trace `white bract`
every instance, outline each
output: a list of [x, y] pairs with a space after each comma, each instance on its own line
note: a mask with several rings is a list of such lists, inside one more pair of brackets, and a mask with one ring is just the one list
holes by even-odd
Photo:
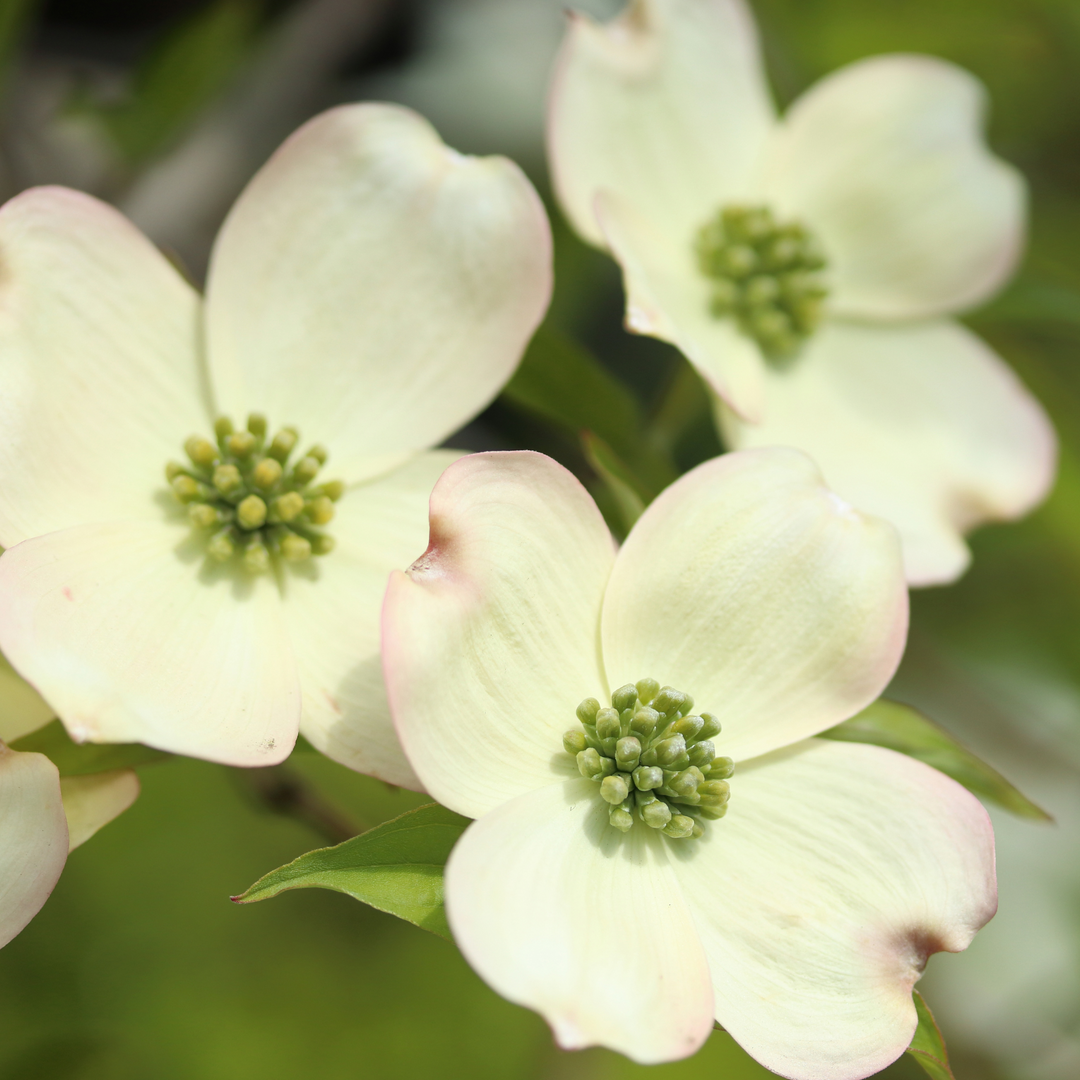
[[0, 544], [0, 648], [54, 708], [76, 740], [134, 742], [238, 765], [271, 765], [289, 755], [300, 727], [311, 742], [335, 759], [395, 783], [417, 785], [391, 730], [378, 656], [378, 614], [389, 569], [408, 565], [424, 544], [428, 493], [455, 453], [429, 450], [486, 405], [510, 376], [550, 294], [550, 235], [541, 203], [520, 169], [502, 158], [466, 158], [445, 147], [424, 120], [397, 106], [358, 105], [325, 112], [295, 133], [253, 179], [225, 221], [212, 255], [205, 302], [159, 251], [115, 210], [87, 196], [59, 188], [30, 190], [0, 209]]
[[915, 585], [957, 578], [970, 558], [962, 534], [983, 521], [1019, 517], [1044, 497], [1052, 479], [1056, 444], [1045, 414], [1002, 361], [971, 333], [948, 317], [988, 298], [1011, 274], [1022, 246], [1025, 193], [1019, 174], [988, 151], [981, 134], [986, 92], [972, 76], [945, 61], [918, 55], [881, 56], [855, 63], [821, 80], [778, 118], [767, 87], [752, 19], [741, 0], [638, 0], [607, 25], [574, 15], [555, 73], [549, 120], [549, 150], [557, 192], [568, 217], [585, 239], [608, 248], [624, 270], [628, 328], [675, 343], [716, 391], [721, 429], [733, 448], [788, 444], [812, 454], [832, 487], [855, 504], [896, 524], [902, 536], [907, 577]]
[[83, 776], [60, 777], [56, 766], [41, 753], [17, 752], [4, 745], [38, 729], [53, 718], [51, 710], [0, 656], [0, 948], [18, 934], [43, 905], [57, 882], [69, 852], [130, 806], [138, 795], [139, 783], [134, 771], [121, 769]]
[[[897, 538], [891, 526], [858, 513], [825, 488], [813, 463], [796, 451], [775, 449], [726, 454], [683, 477], [647, 508], [618, 554], [595, 504], [573, 476], [549, 459], [529, 452], [475, 455], [452, 464], [432, 493], [430, 547], [409, 572], [392, 575], [383, 616], [384, 663], [392, 711], [407, 754], [431, 795], [474, 819], [451, 855], [446, 872], [446, 908], [456, 940], [474, 967], [499, 993], [542, 1012], [566, 1049], [602, 1043], [645, 1063], [681, 1058], [701, 1046], [716, 1020], [768, 1069], [803, 1080], [846, 1080], [875, 1073], [905, 1050], [917, 1024], [910, 991], [931, 952], [963, 949], [996, 908], [993, 842], [987, 814], [965, 788], [919, 762], [882, 748], [811, 738], [870, 703], [888, 682], [903, 650], [908, 606]], [[674, 734], [655, 744], [657, 767], [634, 745], [670, 726]], [[695, 720], [686, 693], [705, 711]], [[596, 752], [617, 763], [597, 769]]]

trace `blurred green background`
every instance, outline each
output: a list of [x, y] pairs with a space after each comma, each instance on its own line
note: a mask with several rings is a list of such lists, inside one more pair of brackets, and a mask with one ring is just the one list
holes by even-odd
[[[606, 1050], [567, 1055], [553, 1048], [543, 1021], [489, 992], [447, 942], [335, 894], [304, 890], [242, 909], [227, 898], [299, 853], [393, 816], [420, 801], [304, 751], [279, 769], [254, 774], [187, 760], [142, 769], [143, 795], [132, 809], [73, 855], [52, 898], [35, 921], [0, 954], [0, 1076], [7, 1080], [233, 1080], [402, 1076], [613, 1080], [646, 1072]], [[919, 50], [952, 59], [979, 75], [991, 93], [991, 143], [1028, 175], [1032, 194], [1031, 248], [1016, 282], [968, 321], [1004, 355], [1049, 408], [1062, 440], [1061, 478], [1049, 503], [1021, 524], [986, 528], [974, 537], [975, 565], [957, 586], [915, 594], [910, 648], [891, 695], [927, 710], [1055, 814], [1057, 825], [1042, 827], [996, 813], [1002, 911], [962, 957], [935, 957], [921, 986], [943, 1025], [959, 1080], [1075, 1080], [1080, 1074], [1080, 356], [1080, 5], [1074, 0], [755, 0], [776, 96], [785, 104], [827, 71], [870, 53]], [[115, 202], [199, 281], [214, 232], [233, 197], [277, 143], [307, 117], [337, 102], [370, 98], [403, 101], [429, 115], [449, 143], [469, 152], [504, 152], [519, 160], [546, 194], [542, 139], [544, 85], [562, 27], [561, 0], [215, 0], [0, 1], [0, 190], [5, 198], [34, 183], [68, 183]], [[554, 209], [558, 288], [543, 340], [530, 354], [534, 372], [555, 354], [588, 366], [587, 350], [628, 388], [615, 404], [639, 416], [646, 454], [630, 463], [645, 494], [719, 449], [696, 378], [669, 348], [622, 332], [619, 278], [611, 261], [574, 241]], [[619, 500], [598, 480], [605, 461], [578, 441], [580, 418], [546, 408], [525, 376], [453, 442], [472, 449], [523, 446], [551, 452], [590, 483], [618, 528]], [[659, 1078], [749, 1078], [769, 1075], [718, 1032], [692, 1060], [648, 1070]], [[884, 1073], [895, 1080], [922, 1075], [906, 1057]], [[591, 0], [580, 6], [600, 16], [617, 11], [616, 0]]]

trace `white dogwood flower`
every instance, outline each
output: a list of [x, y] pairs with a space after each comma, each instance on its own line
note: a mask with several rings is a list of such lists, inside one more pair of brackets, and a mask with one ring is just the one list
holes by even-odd
[[221, 228], [212, 256], [205, 302], [158, 250], [115, 210], [78, 192], [55, 188], [25, 192], [0, 209], [0, 544], [0, 649], [41, 693], [77, 740], [133, 742], [239, 765], [271, 765], [288, 756], [298, 732], [339, 761], [403, 785], [417, 784], [392, 735], [378, 656], [378, 614], [388, 571], [408, 564], [424, 544], [428, 492], [454, 453], [429, 450], [486, 405], [510, 376], [550, 294], [550, 235], [541, 202], [518, 168], [503, 158], [466, 158], [445, 147], [422, 118], [394, 106], [357, 105], [325, 112], [295, 133], [252, 180]]
[[752, 18], [741, 0], [634, 0], [624, 14], [605, 25], [574, 15], [556, 68], [549, 118], [549, 149], [556, 189], [569, 219], [585, 239], [608, 248], [624, 270], [628, 328], [675, 343], [723, 400], [720, 425], [731, 447], [793, 445], [814, 456], [831, 487], [859, 506], [896, 524], [902, 536], [908, 581], [917, 585], [953, 580], [970, 560], [962, 533], [985, 521], [1018, 517], [1044, 498], [1053, 476], [1056, 443], [1045, 414], [1002, 361], [979, 339], [949, 317], [987, 299], [1012, 273], [1022, 246], [1025, 190], [1018, 172], [989, 152], [980, 133], [987, 95], [974, 77], [945, 61], [918, 55], [884, 55], [849, 65], [817, 83], [778, 118], [766, 84]]
[[407, 754], [431, 795], [474, 821], [446, 865], [446, 906], [454, 937], [473, 966], [500, 994], [543, 1013], [564, 1048], [604, 1044], [645, 1063], [681, 1058], [699, 1048], [716, 1020], [766, 1067], [797, 1080], [852, 1080], [877, 1072], [905, 1050], [917, 1025], [911, 990], [930, 952], [963, 949], [996, 908], [992, 834], [986, 812], [963, 787], [919, 762], [882, 748], [811, 738], [873, 700], [889, 680], [903, 649], [908, 611], [898, 541], [890, 525], [858, 513], [825, 488], [815, 467], [801, 452], [775, 449], [726, 454], [681, 478], [647, 509], [617, 555], [596, 505], [572, 475], [549, 459], [529, 452], [475, 455], [452, 464], [432, 493], [430, 547], [409, 572], [392, 575], [383, 616], [384, 664], [392, 710]]

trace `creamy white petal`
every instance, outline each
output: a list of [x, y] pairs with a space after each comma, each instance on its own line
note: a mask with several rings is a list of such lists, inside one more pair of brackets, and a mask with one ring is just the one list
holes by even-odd
[[612, 687], [650, 677], [693, 695], [696, 709], [715, 713], [724, 729], [714, 741], [720, 753], [740, 761], [815, 734], [845, 719], [880, 695], [902, 656], [907, 624], [907, 597], [896, 533], [890, 525], [858, 513], [827, 489], [813, 463], [802, 454], [783, 448], [723, 455], [698, 467], [664, 491], [637, 522], [618, 556], [605, 597], [602, 620], [603, 659]]
[[390, 715], [380, 662], [380, 614], [391, 570], [405, 570], [424, 552], [428, 535], [428, 500], [439, 475], [461, 454], [453, 451], [434, 451], [420, 455], [382, 479], [351, 488], [337, 505], [337, 514], [327, 529], [336, 539], [336, 547], [329, 555], [287, 569], [283, 595], [304, 697], [301, 733], [323, 753], [356, 770], [417, 791], [423, 788], [401, 749]]
[[0, 740], [10, 743], [42, 727], [55, 717], [55, 712], [27, 682], [15, 671], [4, 657], [0, 654]]
[[0, 556], [0, 648], [19, 672], [48, 698], [75, 740], [97, 742], [141, 742], [165, 750], [237, 765], [270, 765], [285, 759], [295, 742], [300, 714], [300, 691], [276, 585], [269, 577], [239, 578], [205, 564], [201, 545], [192, 539], [186, 527], [148, 522], [124, 522], [82, 526], [25, 541]]
[[816, 233], [828, 256], [832, 310], [861, 317], [918, 318], [953, 312], [978, 304], [999, 288], [1014, 270], [1023, 242], [1026, 193], [1020, 173], [990, 153], [982, 134], [987, 93], [977, 79], [956, 66], [930, 56], [897, 55], [870, 58], [845, 67], [819, 82], [793, 105], [770, 145], [763, 180], [764, 191], [781, 211], [800, 218]]
[[64, 812], [68, 823], [69, 852], [88, 840], [105, 825], [131, 806], [139, 794], [140, 786], [136, 773], [129, 769], [117, 769], [99, 773], [63, 777], [60, 781]]
[[330, 449], [332, 472], [351, 483], [384, 469], [388, 461], [436, 444], [488, 404], [512, 373], [548, 303], [551, 287], [551, 235], [540, 199], [517, 166], [503, 158], [467, 158], [446, 147], [425, 120], [397, 105], [342, 106], [315, 118], [290, 137], [250, 183], [225, 222], [213, 253], [207, 289], [209, 357], [218, 406], [234, 415], [261, 408], [275, 424], [290, 423]]
[[445, 881], [447, 912], [456, 942], [470, 963], [497, 992], [544, 1015], [565, 1050], [604, 1044], [643, 1064], [682, 1059], [697, 1050], [711, 1032], [713, 1011], [710, 974], [695, 928], [660, 835], [639, 824], [624, 836], [607, 823], [607, 809], [594, 782], [578, 779], [533, 790], [493, 810], [468, 828], [449, 857]]
[[859, 1080], [879, 1071], [906, 1050], [917, 1023], [911, 992], [931, 952], [963, 950], [997, 908], [993, 837], [988, 815], [971, 793], [929, 766], [880, 747], [812, 740], [754, 762], [734, 774], [728, 814], [695, 843], [672, 849], [672, 861], [704, 943], [714, 982], [717, 1021], [760, 1063], [791, 1080]]
[[61, 188], [37, 188], [15, 197], [0, 210], [0, 386], [0, 543], [7, 547], [29, 537], [79, 524], [129, 517], [157, 516], [153, 498], [163, 486], [165, 461], [180, 455], [184, 438], [207, 427], [208, 417], [201, 394], [198, 361], [199, 297], [151, 243], [116, 210], [85, 194]]
[[57, 881], [67, 858], [68, 838], [57, 769], [43, 754], [13, 752], [0, 742], [0, 947], [5, 945], [23, 929], [46, 901]]
[[764, 389], [764, 360], [756, 344], [736, 329], [733, 320], [716, 318], [709, 313], [710, 297], [708, 280], [697, 270], [691, 243], [679, 243], [650, 223], [621, 198], [605, 193], [596, 198], [597, 215], [612, 253], [621, 266], [626, 297], [626, 327], [632, 331], [660, 338], [677, 346], [723, 399], [747, 419], [759, 419]]
[[837, 322], [825, 325], [790, 370], [768, 376], [766, 417], [761, 425], [742, 424], [728, 414], [721, 422], [730, 445], [737, 447], [781, 445], [797, 447], [814, 457], [831, 488], [863, 510], [891, 521], [901, 533], [907, 578], [912, 586], [951, 582], [965, 570], [970, 556], [961, 536], [985, 521], [1015, 519], [1045, 498], [1055, 473], [1056, 439], [1046, 413], [1006, 365], [975, 335], [951, 320], [903, 326], [875, 327]]
[[523, 451], [470, 455], [453, 464], [432, 493], [429, 546], [407, 574], [392, 575], [383, 611], [383, 662], [392, 713], [406, 754], [427, 791], [441, 803], [474, 818], [520, 794], [576, 772], [572, 758], [562, 749], [562, 734], [577, 725], [575, 707], [588, 696], [602, 699], [607, 691], [599, 658], [599, 618], [603, 592], [614, 558], [613, 541], [591, 497], [568, 471], [544, 455]]
[[565, 212], [581, 235], [597, 245], [605, 242], [594, 216], [593, 198], [603, 189], [620, 194], [679, 244], [689, 247], [697, 228], [725, 201], [745, 198], [765, 140], [775, 121], [752, 18], [742, 0], [633, 0], [620, 16], [601, 26], [583, 14], [571, 13], [567, 35], [556, 64], [549, 105], [548, 146], [555, 187]]

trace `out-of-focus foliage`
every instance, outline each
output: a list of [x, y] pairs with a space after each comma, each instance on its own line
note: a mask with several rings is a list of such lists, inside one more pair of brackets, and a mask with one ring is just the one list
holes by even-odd
[[78, 744], [72, 741], [60, 720], [55, 720], [44, 727], [15, 741], [10, 745], [17, 751], [44, 753], [57, 767], [61, 776], [76, 776], [138, 766], [168, 759], [170, 754], [138, 744]]
[[[605, 1051], [559, 1053], [540, 1019], [488, 991], [449, 943], [343, 896], [308, 888], [240, 909], [226, 897], [320, 843], [334, 843], [428, 801], [349, 773], [316, 754], [303, 753], [281, 770], [247, 772], [178, 759], [142, 770], [143, 795], [135, 806], [73, 855], [53, 897], [28, 929], [0, 953], [0, 1074], [7, 1080], [194, 1080], [382, 1076], [618, 1080], [647, 1071]], [[1025, 171], [1032, 188], [1030, 249], [1016, 283], [967, 321], [1005, 357], [1052, 413], [1062, 442], [1060, 479], [1048, 503], [1023, 523], [984, 528], [973, 537], [974, 566], [956, 586], [914, 594], [909, 652], [890, 694], [936, 719], [1055, 816], [1053, 828], [993, 812], [999, 842], [1000, 912], [964, 956], [933, 958], [923, 986], [948, 1037], [953, 1066], [961, 1080], [1075, 1080], [1080, 1068], [1080, 595], [1080, 7], [1071, 0], [754, 0], [774, 88], [784, 104], [839, 65], [876, 52], [927, 51], [966, 66], [988, 85], [993, 148]], [[38, 9], [6, 71], [0, 174], [9, 194], [28, 183], [77, 181], [114, 200], [200, 272], [220, 214], [260, 158], [304, 116], [336, 101], [388, 96], [427, 111], [450, 142], [467, 151], [511, 153], [543, 188], [543, 82], [562, 28], [564, 0], [299, 0], [263, 4], [190, 0], [151, 32], [87, 31], [81, 55], [49, 4]], [[635, 508], [680, 473], [720, 451], [700, 381], [672, 348], [621, 331], [622, 293], [614, 263], [575, 240], [552, 207], [556, 238], [556, 295], [547, 323], [502, 399], [454, 442], [468, 448], [527, 447], [551, 453], [587, 481], [616, 530], [625, 531]], [[747, 1080], [769, 1076], [719, 1031], [694, 1059], [647, 1070], [657, 1080]], [[0, 63], [33, 6], [29, 0], [0, 4]], [[87, 72], [119, 92], [72, 111]], [[908, 1055], [882, 1075], [897, 1080], [924, 1075]], [[584, 0], [597, 15], [616, 10], [618, 0]]]
[[235, 77], [249, 50], [260, 9], [256, 0], [220, 0], [196, 14], [165, 37], [133, 72], [127, 94], [118, 102], [95, 108], [90, 102], [83, 102], [80, 108], [98, 115], [126, 161], [135, 166], [163, 148]]

